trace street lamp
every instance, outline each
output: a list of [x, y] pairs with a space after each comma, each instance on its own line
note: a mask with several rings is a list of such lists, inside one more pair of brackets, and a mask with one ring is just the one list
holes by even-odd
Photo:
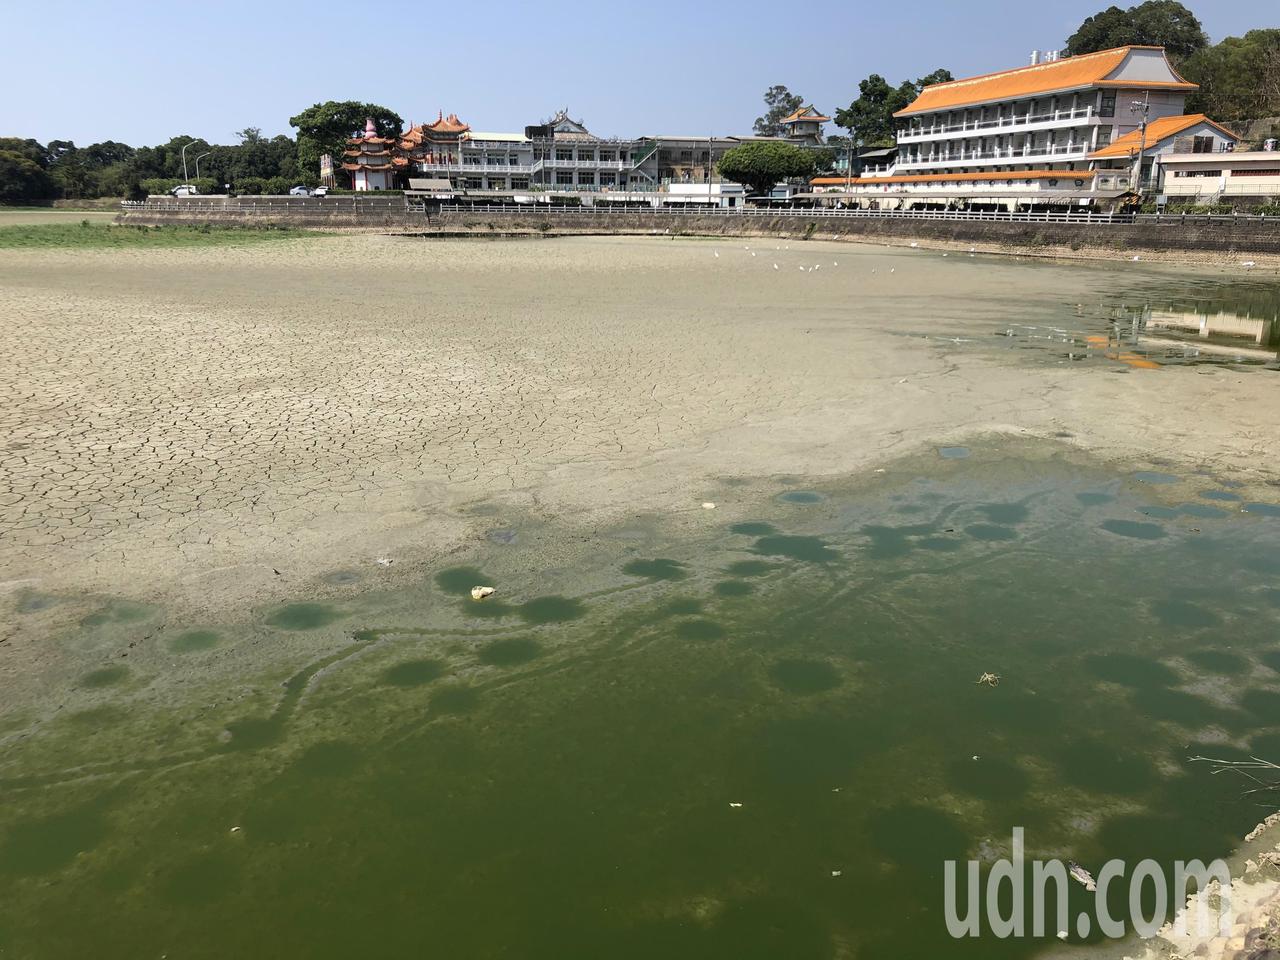
[[708, 154], [706, 171], [708, 187], [708, 199], [709, 207], [714, 206], [712, 186], [712, 169], [714, 145], [714, 134], [710, 134], [708, 142]]
[[1131, 177], [1131, 182], [1137, 186], [1137, 192], [1141, 192], [1142, 167], [1145, 151], [1149, 109], [1149, 93], [1147, 93], [1142, 101], [1131, 101], [1130, 113], [1135, 116], [1140, 116], [1139, 126], [1140, 132], [1140, 145], [1135, 162], [1135, 167]]
[[183, 169], [183, 178], [184, 182], [189, 182], [185, 154], [186, 148], [196, 141], [194, 139], [186, 142], [181, 149], [181, 154]]
[[210, 155], [213, 151], [207, 151], [198, 155], [197, 155], [195, 159], [196, 179], [199, 179], [199, 163], [202, 158]]

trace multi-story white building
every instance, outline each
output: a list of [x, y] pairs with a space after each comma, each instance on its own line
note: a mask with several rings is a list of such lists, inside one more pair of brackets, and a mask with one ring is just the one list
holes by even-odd
[[1198, 88], [1173, 71], [1162, 48], [1130, 46], [1078, 56], [1051, 60], [1016, 69], [928, 86], [912, 104], [898, 114], [898, 172], [904, 174], [1066, 170], [1078, 166], [1086, 170], [1089, 155], [1141, 126], [1144, 112], [1148, 121], [1183, 114], [1186, 95]]
[[[1162, 47], [1127, 46], [1073, 57], [1034, 54], [1029, 66], [927, 86], [910, 106], [897, 113], [897, 155], [893, 169], [874, 177], [843, 178], [848, 202], [876, 206], [953, 205], [1004, 208], [1031, 205], [1079, 205], [1123, 195], [1136, 187], [1136, 177], [1123, 174], [1124, 161], [1143, 153], [1149, 165], [1152, 150], [1143, 148], [1141, 132], [1189, 128], [1204, 117], [1184, 117], [1184, 98], [1198, 87], [1179, 75], [1169, 63]], [[813, 182], [826, 203], [842, 190], [841, 178], [829, 177]]]

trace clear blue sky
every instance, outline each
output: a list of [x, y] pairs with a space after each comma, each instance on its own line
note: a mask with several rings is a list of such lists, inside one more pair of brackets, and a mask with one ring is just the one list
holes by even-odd
[[[182, 133], [226, 144], [237, 129], [258, 125], [266, 134], [291, 133], [287, 118], [317, 101], [350, 99], [384, 104], [408, 120], [434, 119], [437, 111], [455, 112], [479, 131], [517, 131], [564, 106], [600, 135], [746, 133], [762, 110], [761, 95], [770, 84], [783, 83], [828, 112], [854, 98], [858, 81], [874, 71], [894, 83], [946, 66], [959, 76], [1022, 65], [1033, 48], [1056, 49], [1085, 17], [1115, 0], [1076, 4], [991, 0], [782, 4], [747, 0], [682, 4], [613, 5], [547, 0], [536, 4], [497, 0], [455, 6], [398, 0], [325, 0], [185, 5], [177, 2], [30, 0], [8, 4], [2, 18], [5, 50], [0, 60], [0, 135], [72, 140], [81, 145], [108, 139], [146, 146]], [[1187, 0], [1215, 41], [1257, 27], [1280, 27], [1277, 0]]]

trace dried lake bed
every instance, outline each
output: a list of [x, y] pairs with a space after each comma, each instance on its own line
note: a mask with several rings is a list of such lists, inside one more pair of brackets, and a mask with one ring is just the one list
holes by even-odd
[[[940, 861], [997, 850], [1018, 822], [1039, 852], [1080, 858], [1218, 855], [1262, 817], [1228, 784], [1184, 763], [1189, 749], [1270, 750], [1280, 728], [1274, 638], [1280, 614], [1276, 375], [1260, 344], [1179, 336], [1149, 319], [1201, 311], [1263, 317], [1275, 309], [1275, 277], [1175, 273], [1132, 264], [1061, 265], [832, 244], [602, 238], [496, 243], [320, 236], [247, 249], [11, 253], [0, 266], [5, 374], [0, 384], [0, 602], [3, 606], [0, 887], [16, 910], [0, 920], [0, 944], [15, 955], [225, 955], [279, 937], [283, 954], [348, 956], [375, 937], [388, 955], [433, 948], [457, 956], [884, 956], [962, 950], [941, 929]], [[466, 592], [485, 581], [499, 594], [479, 605]], [[972, 682], [987, 670], [1005, 678], [997, 689]]]

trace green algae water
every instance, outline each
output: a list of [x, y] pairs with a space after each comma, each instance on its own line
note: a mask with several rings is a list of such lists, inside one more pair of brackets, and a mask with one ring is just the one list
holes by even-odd
[[[1280, 756], [1280, 518], [1210, 475], [1119, 475], [1054, 455], [1021, 456], [982, 445], [943, 449], [870, 477], [724, 490], [750, 513], [729, 523], [710, 510], [675, 532], [648, 518], [599, 535], [573, 565], [549, 547], [550, 531], [506, 522], [469, 555], [400, 593], [362, 591], [358, 573], [330, 578], [344, 592], [260, 611], [257, 626], [181, 625], [151, 637], [169, 659], [86, 669], [72, 685], [88, 700], [47, 724], [6, 732], [0, 784], [0, 955], [19, 957], [283, 957], [778, 958], [1032, 956], [1057, 940], [952, 941], [943, 925], [943, 860], [1005, 856], [1012, 827], [1026, 827], [1029, 856], [1070, 858], [1093, 868], [1110, 858], [1173, 860], [1222, 856], [1267, 812], [1189, 756]], [[150, 633], [146, 609], [109, 605], [66, 644], [93, 650], [99, 630]], [[288, 652], [289, 668], [233, 683], [212, 677], [262, 645]], [[161, 697], [157, 661], [191, 682]], [[489, 582], [500, 591], [478, 604], [468, 590]]]

